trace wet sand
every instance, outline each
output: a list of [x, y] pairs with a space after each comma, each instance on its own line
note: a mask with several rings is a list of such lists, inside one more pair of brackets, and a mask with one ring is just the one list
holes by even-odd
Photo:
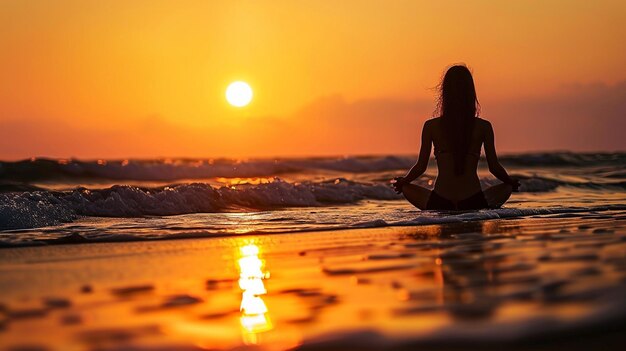
[[487, 349], [538, 350], [558, 349], [579, 350], [602, 346], [604, 350], [622, 349], [625, 344], [626, 300], [626, 211], [609, 211], [593, 214], [544, 215], [528, 218], [407, 227], [396, 227], [288, 234], [142, 242], [60, 245], [0, 249], [0, 348], [11, 350], [175, 350], [268, 349], [340, 350], [359, 349], [483, 350]]

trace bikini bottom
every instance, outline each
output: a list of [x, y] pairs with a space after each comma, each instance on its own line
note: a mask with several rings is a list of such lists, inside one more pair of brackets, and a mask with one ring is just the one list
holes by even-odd
[[486, 200], [482, 191], [480, 191], [469, 197], [465, 199], [458, 201], [456, 204], [452, 201], [448, 199], [441, 196], [434, 191], [432, 191], [428, 200], [426, 207], [429, 210], [474, 210], [488, 208], [488, 204]]

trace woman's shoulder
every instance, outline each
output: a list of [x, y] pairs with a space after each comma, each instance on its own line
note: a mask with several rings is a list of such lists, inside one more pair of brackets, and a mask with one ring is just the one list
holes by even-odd
[[436, 130], [439, 128], [441, 117], [433, 117], [425, 120], [423, 128], [425, 130], [431, 131]]
[[476, 116], [477, 125], [484, 128], [488, 128], [491, 127], [491, 123], [489, 121], [478, 116], [477, 118]]
[[441, 117], [432, 117], [427, 119], [426, 118], [425, 124], [431, 125], [439, 123], [441, 119]]

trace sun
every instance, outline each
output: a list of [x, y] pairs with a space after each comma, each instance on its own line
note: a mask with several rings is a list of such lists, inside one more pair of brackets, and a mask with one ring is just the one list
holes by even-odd
[[231, 106], [239, 107], [243, 107], [247, 105], [251, 102], [253, 96], [253, 92], [249, 84], [245, 82], [241, 81], [235, 81], [228, 86], [226, 90], [226, 99]]

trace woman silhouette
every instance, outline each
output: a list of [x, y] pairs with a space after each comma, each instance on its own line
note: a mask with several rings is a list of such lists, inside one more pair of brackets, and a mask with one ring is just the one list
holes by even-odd
[[[448, 69], [440, 85], [440, 94], [435, 115], [439, 116], [425, 122], [422, 132], [421, 148], [417, 162], [404, 177], [397, 177], [393, 185], [397, 193], [402, 193], [411, 204], [423, 210], [470, 210], [499, 207], [507, 201], [513, 191], [517, 191], [520, 183], [509, 176], [498, 160], [495, 148], [493, 128], [489, 122], [478, 117], [479, 105], [471, 72], [465, 65], [455, 65]], [[483, 143], [490, 172], [504, 183], [482, 191], [477, 173], [478, 163]], [[433, 145], [439, 173], [433, 191], [411, 183], [426, 171]]]

